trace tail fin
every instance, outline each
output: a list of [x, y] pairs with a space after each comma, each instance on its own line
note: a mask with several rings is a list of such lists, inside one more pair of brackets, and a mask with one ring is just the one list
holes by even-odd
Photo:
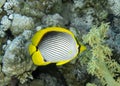
[[82, 45], [80, 47], [80, 53], [81, 53], [86, 50], [86, 46]]

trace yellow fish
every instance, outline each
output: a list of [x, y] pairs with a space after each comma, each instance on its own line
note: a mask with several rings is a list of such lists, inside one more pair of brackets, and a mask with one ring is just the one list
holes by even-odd
[[32, 57], [32, 60], [34, 64], [39, 66], [43, 65], [47, 65], [51, 63], [56, 63], [56, 65], [62, 65], [66, 63], [67, 63], [73, 59], [80, 53], [86, 49], [86, 47], [82, 45], [78, 42], [77, 41], [73, 33], [67, 29], [59, 27], [49, 27], [45, 28], [41, 30], [40, 30], [33, 35], [31, 44], [29, 46], [29, 52]]

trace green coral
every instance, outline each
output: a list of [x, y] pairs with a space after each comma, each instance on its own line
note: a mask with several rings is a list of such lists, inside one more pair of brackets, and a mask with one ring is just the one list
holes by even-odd
[[120, 66], [115, 60], [111, 59], [112, 54], [112, 50], [109, 48], [105, 42], [106, 42], [105, 40], [107, 36], [106, 34], [109, 28], [109, 27], [108, 23], [102, 23], [101, 26], [98, 27], [96, 26], [93, 27], [88, 34], [83, 36], [83, 40], [85, 44], [86, 43], [89, 44], [91, 53], [92, 55], [92, 56], [88, 58], [90, 58], [90, 62], [89, 60], [87, 67], [87, 70], [89, 74], [97, 76], [100, 80], [102, 84], [102, 85], [113, 86], [120, 86], [120, 81], [119, 81], [120, 79], [117, 74], [120, 73]]
[[93, 83], [87, 83], [87, 85], [85, 86], [98, 86]]

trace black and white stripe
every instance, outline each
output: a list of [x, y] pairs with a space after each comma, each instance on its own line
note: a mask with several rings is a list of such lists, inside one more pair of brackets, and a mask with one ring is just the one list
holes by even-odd
[[70, 59], [78, 53], [78, 48], [77, 48], [75, 40], [72, 38], [72, 36], [66, 33], [58, 32], [50, 32], [46, 34], [45, 34], [40, 43], [39, 44], [38, 48], [40, 51], [43, 57], [46, 61], [55, 62], [57, 62], [63, 60], [68, 60]]

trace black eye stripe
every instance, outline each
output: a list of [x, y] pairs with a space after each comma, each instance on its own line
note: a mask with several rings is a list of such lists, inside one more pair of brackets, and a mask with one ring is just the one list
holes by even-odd
[[78, 54], [79, 54], [81, 46], [79, 43], [78, 50]]

